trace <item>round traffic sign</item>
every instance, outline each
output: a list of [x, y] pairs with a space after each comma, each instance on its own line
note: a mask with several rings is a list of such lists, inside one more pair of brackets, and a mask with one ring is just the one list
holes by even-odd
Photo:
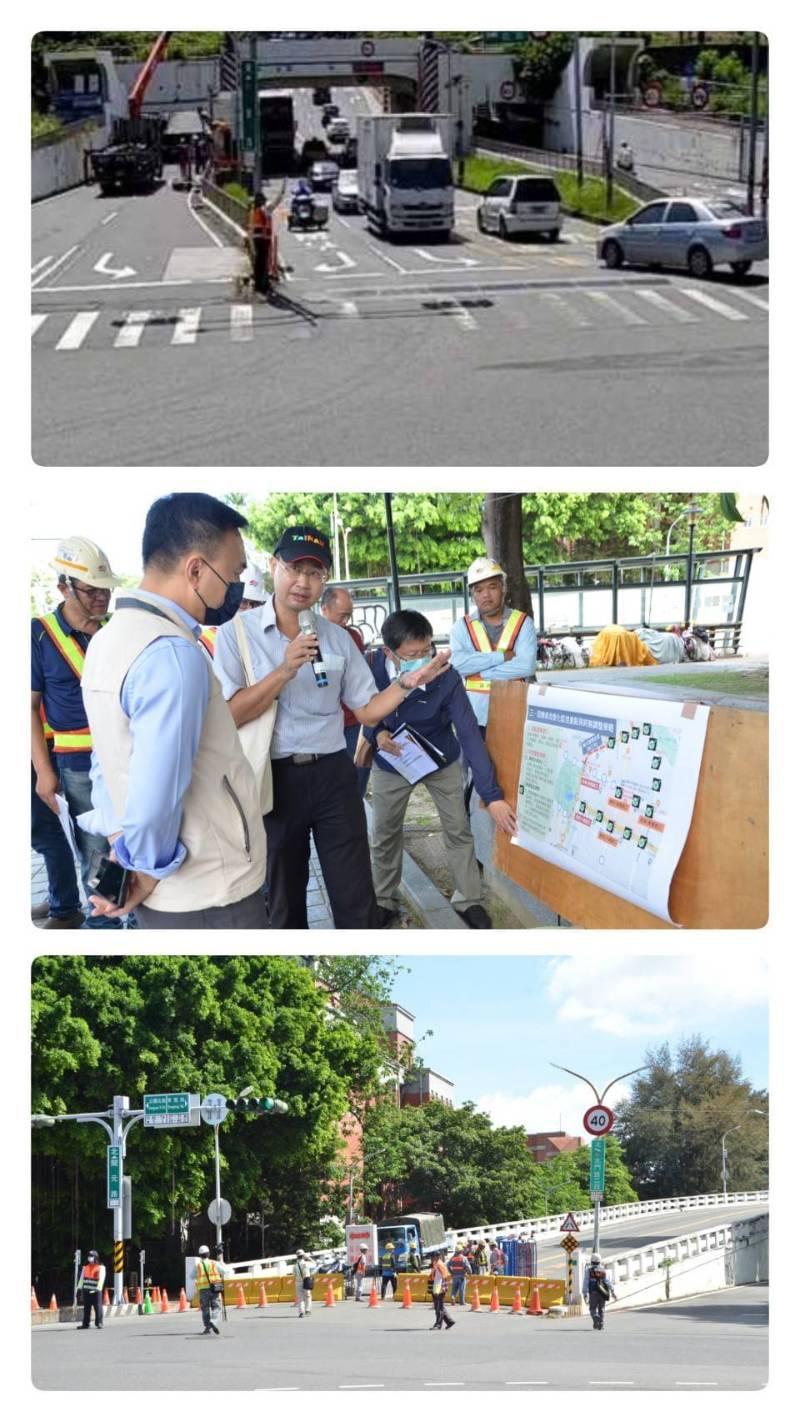
[[209, 1093], [204, 1098], [200, 1107], [201, 1116], [205, 1123], [213, 1126], [221, 1124], [225, 1119], [228, 1113], [228, 1109], [225, 1096], [220, 1093]]
[[691, 101], [693, 108], [698, 110], [706, 107], [709, 100], [709, 91], [706, 85], [699, 83], [694, 85], [691, 91]]
[[593, 1136], [602, 1136], [611, 1131], [614, 1123], [614, 1116], [611, 1110], [604, 1106], [596, 1105], [586, 1112], [583, 1118], [583, 1125], [585, 1130]]
[[364, 40], [361, 45], [361, 53], [363, 57], [368, 58], [373, 56], [375, 52], [375, 44], [370, 40]]
[[230, 1220], [232, 1211], [230, 1203], [222, 1197], [219, 1202], [220, 1209], [218, 1221], [217, 1216], [217, 1200], [212, 1200], [208, 1207], [207, 1213], [211, 1222], [215, 1224], [226, 1225]]
[[500, 95], [503, 100], [511, 100], [514, 96], [516, 90], [516, 86], [514, 80], [505, 80], [501, 82], [500, 89]]
[[643, 98], [644, 104], [648, 107], [656, 107], [660, 105], [662, 96], [662, 87], [660, 82], [656, 80], [652, 80], [647, 83], [643, 90]]

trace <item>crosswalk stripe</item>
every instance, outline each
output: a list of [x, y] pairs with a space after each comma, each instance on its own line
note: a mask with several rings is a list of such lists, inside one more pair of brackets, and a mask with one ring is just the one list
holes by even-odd
[[86, 336], [99, 316], [99, 311], [85, 311], [77, 313], [57, 343], [55, 349], [58, 351], [78, 349], [82, 344]]
[[253, 335], [253, 311], [251, 305], [237, 304], [231, 307], [231, 327], [230, 332], [231, 340], [240, 342], [251, 340]]
[[132, 311], [126, 316], [125, 321], [114, 342], [114, 348], [132, 348], [137, 347], [141, 340], [145, 327], [151, 316], [151, 311]]
[[478, 329], [478, 324], [474, 318], [459, 302], [454, 302], [454, 308], [451, 313], [453, 318], [462, 329], [468, 331], [474, 331]]
[[36, 334], [37, 330], [42, 326], [47, 319], [48, 313], [41, 313], [37, 314], [32, 314], [32, 336]]
[[557, 292], [543, 292], [539, 294], [541, 300], [553, 308], [556, 313], [566, 318], [571, 324], [585, 328], [590, 327], [593, 323], [580, 313], [572, 308]]
[[340, 300], [340, 308], [342, 316], [354, 318], [359, 316], [359, 310], [356, 302], [351, 300]]
[[685, 310], [676, 304], [670, 301], [660, 293], [651, 289], [635, 288], [636, 295], [640, 297], [658, 310], [663, 312], [678, 322], [687, 323], [695, 323], [701, 321], [699, 315]]
[[171, 342], [172, 345], [194, 344], [197, 338], [202, 308], [182, 308], [179, 313], [179, 319], [175, 326]]
[[735, 293], [737, 299], [743, 300], [765, 311], [769, 312], [770, 308], [769, 303], [753, 293], [746, 291], [737, 289]]
[[749, 319], [745, 313], [738, 311], [704, 292], [693, 288], [681, 288], [682, 294], [713, 311], [726, 319], [734, 321], [745, 321]]
[[646, 319], [637, 313], [630, 310], [606, 292], [598, 291], [587, 291], [583, 293], [605, 310], [618, 313], [626, 325], [647, 325]]

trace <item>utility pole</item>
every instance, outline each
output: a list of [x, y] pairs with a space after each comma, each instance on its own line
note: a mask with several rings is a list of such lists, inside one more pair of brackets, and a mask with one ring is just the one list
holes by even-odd
[[758, 128], [758, 102], [759, 32], [753, 32], [751, 50], [750, 137], [748, 160], [747, 204], [747, 213], [752, 216], [755, 211], [756, 148]]
[[583, 162], [582, 107], [582, 84], [580, 42], [580, 34], [577, 32], [575, 39], [574, 62], [575, 116], [575, 142], [577, 179], [579, 190], [582, 186], [584, 177]]
[[610, 212], [613, 199], [613, 182], [615, 127], [615, 95], [616, 61], [615, 34], [611, 35], [611, 72], [610, 95], [607, 105], [606, 164], [606, 209]]
[[260, 108], [258, 89], [258, 32], [250, 32], [250, 60], [254, 67], [255, 107], [254, 142], [253, 196], [260, 192], [262, 184], [261, 157]]
[[336, 491], [333, 494], [333, 523], [334, 545], [334, 580], [338, 583], [341, 579], [340, 551], [339, 546], [339, 528], [338, 497]]
[[392, 510], [392, 496], [389, 492], [384, 497], [386, 525], [390, 571], [390, 602], [392, 611], [399, 611], [401, 607], [401, 600], [395, 543]]

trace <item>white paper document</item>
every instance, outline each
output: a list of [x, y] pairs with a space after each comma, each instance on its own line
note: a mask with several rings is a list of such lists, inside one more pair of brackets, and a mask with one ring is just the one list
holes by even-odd
[[[66, 798], [56, 792], [56, 800], [58, 807], [58, 818], [69, 845], [77, 866], [80, 866], [80, 856], [75, 835], [75, 827]], [[86, 905], [88, 903], [80, 873], [76, 875], [82, 904]]]
[[432, 772], [440, 768], [436, 761], [425, 751], [407, 731], [401, 730], [392, 737], [394, 744], [400, 748], [402, 753], [400, 757], [378, 750], [377, 754], [388, 764], [392, 765], [410, 784], [414, 784]]
[[574, 690], [538, 684], [528, 688], [517, 806], [519, 831], [512, 843], [633, 903], [671, 923], [668, 905], [670, 886], [691, 825], [708, 719], [708, 706]]

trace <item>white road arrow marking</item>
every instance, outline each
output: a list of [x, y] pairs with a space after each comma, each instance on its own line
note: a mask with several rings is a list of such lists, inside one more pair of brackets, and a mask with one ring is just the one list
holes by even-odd
[[126, 266], [120, 269], [115, 269], [108, 265], [113, 255], [110, 251], [101, 257], [95, 264], [92, 270], [111, 277], [116, 280], [136, 275], [136, 269]]
[[445, 257], [437, 256], [423, 249], [414, 249], [419, 256], [431, 262], [442, 263], [449, 265], [455, 265], [469, 267], [478, 265], [478, 259], [471, 259], [467, 257]]
[[355, 260], [351, 258], [344, 252], [340, 250], [335, 253], [339, 260], [339, 264], [331, 264], [325, 263], [316, 265], [314, 269], [316, 272], [327, 273], [333, 273], [341, 271], [348, 268], [352, 268], [356, 266]]

